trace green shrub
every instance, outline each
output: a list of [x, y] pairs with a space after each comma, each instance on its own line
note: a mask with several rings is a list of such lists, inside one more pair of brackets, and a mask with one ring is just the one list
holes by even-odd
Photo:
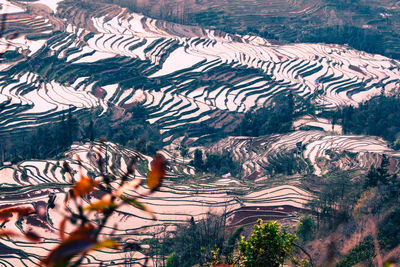
[[309, 215], [307, 214], [300, 219], [300, 222], [297, 228], [297, 234], [302, 241], [306, 242], [312, 239], [314, 233], [315, 225], [313, 218]]
[[180, 265], [180, 260], [179, 256], [175, 253], [170, 254], [167, 258], [166, 263], [166, 267], [179, 267]]
[[344, 260], [337, 264], [337, 267], [349, 267], [353, 266], [358, 263], [363, 262], [364, 262], [373, 258], [375, 253], [374, 250], [374, 244], [372, 236], [368, 236], [361, 242], [355, 247], [349, 251], [348, 255], [346, 256]]
[[394, 248], [400, 244], [400, 224], [399, 226], [400, 218], [400, 208], [397, 208], [397, 209], [387, 215], [384, 220], [380, 223], [379, 228], [378, 238], [379, 238], [381, 248], [389, 250]]
[[298, 239], [295, 235], [291, 234], [286, 231], [281, 229], [280, 225], [276, 222], [269, 221], [265, 224], [260, 218], [257, 224], [254, 226], [252, 234], [245, 241], [243, 237], [239, 240], [239, 262], [240, 266], [258, 267], [271, 266], [278, 266], [283, 263], [287, 259], [292, 259], [295, 241]]

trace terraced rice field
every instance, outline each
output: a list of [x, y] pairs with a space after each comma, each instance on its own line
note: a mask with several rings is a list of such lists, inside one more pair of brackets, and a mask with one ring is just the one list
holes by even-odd
[[[17, 17], [7, 16], [7, 25], [17, 32], [19, 25], [30, 25], [17, 39], [1, 38], [1, 45], [9, 49], [0, 62], [0, 135], [18, 134], [32, 127], [56, 120], [63, 111], [70, 108], [78, 115], [93, 107], [101, 107], [104, 112], [111, 106], [127, 108], [140, 101], [150, 113], [148, 121], [160, 125], [165, 146], [163, 153], [171, 162], [166, 182], [160, 191], [143, 199], [159, 218], [155, 222], [144, 213], [129, 207], [120, 208], [106, 227], [105, 235], [117, 235], [123, 242], [148, 237], [165, 227], [170, 228], [191, 218], [200, 219], [210, 211], [217, 213], [227, 212], [231, 226], [253, 224], [258, 217], [291, 221], [296, 220], [305, 202], [312, 196], [300, 185], [299, 178], [306, 174], [322, 175], [333, 168], [355, 169], [377, 163], [383, 153], [390, 155], [393, 169], [398, 169], [400, 153], [389, 149], [384, 141], [373, 137], [336, 135], [321, 131], [298, 131], [284, 135], [263, 136], [258, 138], [228, 137], [211, 146], [199, 147], [208, 152], [221, 152], [227, 149], [243, 166], [243, 180], [230, 177], [196, 177], [193, 168], [188, 166], [189, 158], [180, 158], [178, 149], [182, 142], [194, 141], [201, 136], [205, 124], [221, 128], [231, 126], [231, 113], [241, 113], [270, 105], [275, 96], [291, 93], [298, 99], [314, 104], [318, 110], [330, 110], [338, 106], [358, 104], [375, 95], [398, 93], [400, 86], [400, 62], [382, 56], [369, 54], [336, 45], [313, 44], [273, 45], [261, 37], [232, 35], [217, 31], [179, 25], [152, 19], [112, 5], [96, 5], [93, 9], [77, 8], [68, 2], [52, 3], [40, 1], [43, 6], [36, 5], [34, 12], [44, 12], [42, 17], [31, 17], [32, 13], [21, 12]], [[64, 204], [65, 193], [80, 173], [75, 154], [83, 160], [82, 172], [96, 175], [93, 153], [97, 149], [96, 145], [75, 143], [61, 161], [51, 160], [33, 160], [0, 167], [0, 207], [17, 204], [33, 206], [39, 213], [28, 220], [9, 222], [18, 232], [32, 228], [44, 238], [44, 243], [37, 245], [16, 239], [1, 238], [0, 263], [6, 266], [33, 265], [55, 245], [58, 239], [57, 229], [61, 219], [60, 209]], [[125, 169], [129, 156], [138, 157], [136, 176], [144, 179], [149, 165], [149, 157], [111, 143], [107, 143], [108, 171], [118, 177]], [[123, 264], [126, 255], [101, 251], [88, 256], [85, 263], [90, 266], [101, 262], [108, 266]], [[276, 183], [270, 183], [268, 178], [277, 175], [276, 167], [288, 157], [296, 159], [295, 172]], [[330, 122], [322, 119], [300, 118], [297, 126], [304, 124], [328, 129]], [[65, 159], [77, 173], [71, 178], [61, 169]], [[101, 192], [95, 192], [91, 198], [101, 198]], [[15, 5], [24, 10], [24, 4], [16, 1]], [[144, 257], [138, 254], [133, 257], [139, 261]], [[55, 17], [46, 10], [57, 11]], [[38, 38], [29, 38], [32, 33]], [[191, 158], [195, 147], [189, 153]], [[139, 192], [149, 189], [142, 187]], [[138, 192], [128, 192], [133, 196]]]
[[[256, 183], [240, 181], [232, 178], [212, 180], [204, 178], [194, 183], [187, 182], [181, 183], [177, 182], [182, 173], [175, 173], [174, 170], [184, 167], [176, 163], [171, 165], [166, 184], [156, 193], [142, 199], [154, 212], [157, 218], [156, 222], [145, 213], [128, 206], [124, 206], [117, 211], [107, 225], [104, 237], [116, 236], [123, 241], [151, 237], [153, 233], [165, 227], [173, 227], [176, 223], [188, 221], [192, 215], [196, 220], [205, 216], [209, 212], [221, 214], [226, 211], [233, 225], [242, 224], [254, 224], [258, 217], [291, 220], [296, 220], [298, 211], [309, 197], [309, 193], [299, 187], [299, 183], [295, 181], [282, 186], [271, 186], [266, 183]], [[2, 179], [0, 207], [12, 204], [31, 206], [37, 211], [38, 215], [30, 216], [27, 221], [15, 222], [15, 230], [22, 231], [33, 229], [44, 238], [44, 243], [38, 244], [29, 244], [22, 240], [2, 238], [1, 243], [7, 247], [8, 253], [2, 256], [1, 262], [6, 266], [26, 264], [30, 266], [54, 246], [58, 239], [58, 228], [66, 194], [73, 180], [79, 179], [80, 172], [79, 167], [75, 159], [78, 154], [83, 161], [82, 173], [96, 175], [94, 152], [98, 151], [98, 146], [89, 144], [75, 144], [67, 154], [65, 160], [69, 162], [75, 173], [72, 178], [63, 171], [61, 161], [48, 160], [44, 161], [26, 161], [13, 166], [0, 167], [0, 175]], [[111, 143], [107, 143], [108, 171], [117, 175], [124, 171], [129, 157], [136, 156], [138, 160], [135, 176], [145, 179], [149, 157], [137, 153], [131, 150], [122, 148]], [[124, 261], [125, 255], [104, 251], [93, 254], [86, 259], [92, 264], [120, 265]], [[127, 194], [133, 196], [149, 190], [145, 187], [141, 187], [138, 191], [131, 191]], [[102, 193], [96, 190], [90, 198], [101, 198]], [[140, 254], [135, 257], [140, 260]], [[117, 186], [118, 180], [113, 183]], [[55, 208], [50, 204], [55, 203]]]
[[[258, 218], [286, 221], [297, 220], [299, 212], [302, 212], [303, 204], [312, 196], [300, 186], [299, 176], [286, 177], [284, 185], [271, 183], [264, 177], [256, 177], [252, 180], [248, 179], [240, 180], [231, 177], [221, 178], [206, 177], [195, 180], [188, 178], [182, 179], [182, 173], [191, 173], [186, 164], [170, 158], [169, 151], [163, 151], [171, 163], [165, 185], [155, 194], [141, 199], [153, 210], [157, 218], [155, 222], [148, 214], [128, 206], [124, 206], [115, 213], [105, 229], [104, 237], [117, 237], [124, 242], [150, 237], [159, 231], [172, 230], [176, 223], [187, 221], [192, 215], [196, 220], [205, 216], [209, 212], [220, 214], [227, 213], [229, 224], [233, 227], [237, 225], [253, 225]], [[1, 262], [7, 266], [31, 265], [35, 263], [53, 247], [58, 239], [58, 228], [66, 194], [73, 181], [79, 179], [80, 173], [96, 176], [95, 152], [98, 152], [98, 144], [81, 144], [75, 143], [63, 160], [25, 161], [13, 166], [4, 166], [0, 168], [0, 174], [2, 178], [0, 206], [16, 205], [31, 206], [39, 213], [26, 220], [7, 223], [15, 230], [22, 231], [33, 229], [45, 239], [42, 244], [31, 244], [23, 240], [2, 238], [1, 242], [5, 248], [6, 254], [2, 255]], [[366, 164], [375, 158], [370, 151], [374, 149], [376, 153], [385, 152], [393, 158], [400, 158], [400, 152], [390, 151], [382, 141], [367, 137], [363, 139], [352, 137], [329, 136], [321, 132], [297, 132], [284, 136], [278, 136], [249, 140], [230, 138], [215, 145], [214, 149], [224, 146], [234, 148], [234, 156], [244, 162], [246, 172], [265, 166], [277, 151], [291, 150], [300, 139], [306, 146], [302, 156], [312, 161], [319, 157], [326, 156], [326, 146], [331, 142], [329, 138], [333, 138], [337, 149], [345, 149], [358, 153], [357, 160]], [[111, 143], [106, 143], [107, 158], [107, 171], [118, 176], [125, 170], [129, 157], [137, 157], [135, 176], [144, 179], [151, 159], [146, 156]], [[98, 251], [87, 257], [87, 264], [102, 264], [119, 266], [127, 259], [124, 253], [111, 253], [107, 251]], [[62, 163], [65, 159], [72, 167], [74, 175], [70, 177], [62, 168]], [[148, 188], [144, 186], [135, 191], [126, 192], [131, 196], [146, 192]], [[101, 199], [102, 193], [96, 190], [89, 199]], [[133, 256], [136, 261], [143, 259], [143, 255], [139, 253]], [[77, 155], [82, 159], [81, 171], [76, 160]], [[259, 152], [244, 151], [244, 147]], [[250, 166], [250, 162], [255, 162], [255, 166]], [[373, 148], [367, 147], [373, 142]], [[118, 185], [118, 178], [113, 184]]]
[[[28, 116], [32, 124], [45, 112], [49, 119], [53, 119], [55, 113], [69, 105], [79, 109], [100, 106], [106, 109], [109, 104], [127, 107], [135, 101], [142, 101], [151, 113], [150, 122], [162, 125], [164, 141], [172, 141], [185, 128], [203, 123], [211, 125], [218, 119], [215, 112], [242, 112], [269, 105], [275, 95], [290, 93], [314, 103], [318, 110], [327, 110], [344, 105], [356, 105], [374, 95], [398, 93], [400, 75], [399, 62], [382, 56], [369, 54], [339, 46], [318, 44], [301, 44], [274, 46], [264, 39], [235, 36], [193, 27], [184, 27], [151, 19], [113, 6], [106, 6], [112, 15], [84, 12], [80, 13], [86, 20], [77, 22], [73, 9], [63, 8], [60, 14], [65, 17], [65, 32], [55, 33], [51, 38], [27, 42], [23, 47], [20, 40], [9, 41], [14, 46], [19, 46], [25, 56], [23, 61], [8, 63], [0, 74], [2, 83], [0, 87], [3, 114], [13, 113], [14, 121], [2, 124], [3, 129], [17, 129], [19, 125], [26, 125]], [[220, 127], [227, 125], [231, 121], [227, 120]]]
[[284, 164], [288, 159], [287, 155], [293, 155], [294, 159], [297, 163], [295, 167], [295, 173], [300, 174], [310, 174], [321, 175], [336, 169], [346, 170], [363, 168], [367, 169], [372, 165], [376, 166], [379, 162], [383, 153], [392, 159], [392, 170], [399, 170], [400, 166], [400, 152], [393, 150], [388, 147], [386, 142], [379, 138], [366, 136], [334, 135], [319, 131], [296, 131], [292, 133], [283, 135], [275, 135], [255, 138], [245, 137], [230, 137], [223, 139], [213, 145], [203, 148], [207, 151], [213, 153], [222, 153], [226, 151], [232, 154], [234, 159], [243, 165], [243, 176], [258, 181], [266, 179], [274, 175], [279, 174], [270, 169], [274, 165]]
[[[211, 1], [207, 0], [195, 1], [188, 1], [184, 0], [176, 1], [165, 0], [161, 1], [147, 0], [136, 1], [136, 9], [150, 16], [166, 18], [167, 14], [178, 17], [178, 16], [185, 17], [189, 14], [195, 14], [203, 12], [207, 10], [218, 10], [224, 7], [226, 11], [233, 15], [236, 14], [235, 19], [243, 19], [245, 14], [264, 15], [270, 15], [279, 13], [283, 14], [290, 13], [304, 13], [311, 12], [314, 7], [319, 5], [321, 1], [286, 0], [282, 1], [278, 0], [264, 1], [255, 0], [231, 1], [225, 0]], [[190, 21], [190, 17], [186, 19]], [[247, 13], [243, 14], [244, 10]]]

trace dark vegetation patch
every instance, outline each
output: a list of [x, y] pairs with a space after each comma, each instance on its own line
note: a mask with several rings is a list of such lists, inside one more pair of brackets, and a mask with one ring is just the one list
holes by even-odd
[[205, 156], [205, 161], [204, 159], [202, 150], [196, 149], [194, 153], [194, 157], [190, 164], [196, 168], [196, 172], [200, 172], [211, 173], [220, 176], [230, 173], [233, 176], [237, 176], [241, 173], [242, 169], [241, 164], [233, 159], [230, 153], [226, 152], [221, 154], [211, 153], [207, 153]]
[[[216, 251], [229, 260], [232, 256], [237, 241], [243, 229], [242, 226], [236, 229], [228, 229], [226, 222], [226, 217], [212, 214], [208, 214], [205, 218], [196, 222], [192, 219], [187, 222], [177, 226], [176, 231], [161, 238], [148, 239], [146, 242], [150, 245], [150, 255], [158, 258], [162, 262], [167, 261], [167, 266], [176, 266], [189, 267], [197, 264], [204, 265], [211, 261], [213, 257], [212, 251]], [[173, 257], [174, 264], [171, 263]]]
[[295, 117], [295, 106], [294, 97], [290, 92], [287, 96], [280, 95], [275, 97], [271, 106], [257, 109], [253, 111], [246, 112], [240, 123], [236, 128], [234, 132], [235, 134], [243, 136], [255, 136], [266, 135], [274, 133], [284, 133], [289, 132], [292, 128], [292, 124]]
[[16, 163], [23, 160], [30, 159], [39, 159], [52, 158], [68, 149], [72, 143], [77, 137], [79, 132], [78, 119], [72, 115], [72, 110], [70, 110], [66, 113], [62, 113], [57, 121], [43, 125], [38, 126], [18, 134], [11, 135], [7, 134], [0, 136], [1, 144], [0, 143], [1, 162], [7, 162]]
[[394, 248], [400, 244], [400, 233], [399, 229], [400, 215], [400, 208], [396, 208], [396, 209], [388, 214], [382, 221], [379, 225], [379, 232], [378, 237], [380, 241], [379, 244], [383, 249], [389, 250]]
[[[400, 181], [397, 175], [388, 172], [389, 159], [384, 155], [378, 167], [371, 167], [368, 173], [359, 175], [359, 172], [337, 172], [329, 174], [315, 193], [315, 198], [309, 202], [308, 206], [315, 215], [317, 220], [316, 227], [311, 234], [314, 238], [322, 240], [327, 237], [327, 242], [333, 242], [331, 249], [331, 258], [339, 257], [335, 247], [336, 240], [332, 241], [329, 237], [333, 233], [341, 238], [344, 242], [355, 233], [359, 233], [360, 229], [364, 229], [362, 225], [368, 225], [367, 230], [376, 226], [371, 225], [370, 221], [376, 221], [377, 231], [376, 242], [380, 245], [380, 254], [385, 255], [395, 248], [400, 245], [400, 225], [398, 224], [400, 217], [399, 207], [397, 207], [400, 200]], [[362, 241], [352, 248], [347, 254], [340, 258], [339, 266], [352, 266], [356, 264], [371, 265], [375, 257], [374, 237], [370, 235], [365, 237]]]
[[375, 248], [372, 236], [368, 236], [361, 242], [349, 251], [344, 260], [343, 260], [336, 265], [338, 267], [350, 267], [362, 262], [366, 265], [368, 260], [370, 262], [367, 264], [372, 264], [371, 260], [375, 255]]
[[304, 175], [313, 173], [313, 168], [311, 164], [298, 154], [297, 149], [293, 151], [289, 151], [285, 153], [278, 153], [274, 155], [270, 155], [268, 159], [268, 165], [263, 168], [270, 174], [273, 175], [284, 174], [282, 175], [304, 174]]
[[37, 126], [25, 132], [13, 135], [0, 135], [0, 153], [1, 157], [0, 162], [9, 162], [16, 163], [23, 160], [32, 159], [46, 159], [60, 156], [63, 152], [67, 151], [74, 141], [94, 141], [95, 139], [104, 138], [108, 141], [115, 142], [135, 149], [145, 154], [152, 155], [162, 146], [160, 133], [156, 124], [150, 125], [146, 120], [148, 116], [147, 110], [139, 103], [126, 110], [119, 107], [110, 106], [106, 113], [101, 115], [101, 109], [86, 110], [86, 112], [78, 117], [74, 116], [72, 109], [66, 112], [61, 113], [58, 120], [42, 125]]
[[399, 114], [400, 108], [400, 98], [394, 97], [379, 96], [363, 103], [357, 108], [350, 106], [344, 108], [337, 112], [336, 117], [340, 119], [338, 121], [343, 127], [344, 133], [364, 134], [367, 135], [379, 136], [390, 142], [394, 143], [396, 149], [400, 149], [400, 118]]
[[87, 132], [86, 138], [90, 140], [96, 139], [102, 137], [109, 141], [118, 143], [135, 149], [139, 152], [150, 155], [154, 155], [162, 146], [161, 136], [157, 124], [151, 124], [147, 122], [148, 114], [147, 110], [139, 103], [126, 110], [118, 107], [114, 107], [108, 110], [106, 114], [98, 117], [94, 116], [88, 124], [86, 122]]
[[[307, 36], [302, 36], [301, 40], [305, 42], [316, 43], [340, 44], [342, 45], [346, 44], [356, 49], [376, 54], [385, 54], [385, 35], [380, 31], [373, 29], [366, 29], [348, 25], [340, 26], [342, 25], [335, 25], [326, 27], [316, 28], [310, 31]], [[389, 56], [397, 56], [391, 54]]]

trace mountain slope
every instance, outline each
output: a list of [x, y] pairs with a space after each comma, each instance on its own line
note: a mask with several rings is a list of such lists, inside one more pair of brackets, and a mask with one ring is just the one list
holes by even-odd
[[[303, 101], [298, 103], [298, 108], [304, 109], [306, 105], [315, 105], [317, 109], [328, 110], [342, 105], [357, 104], [375, 95], [397, 93], [399, 86], [399, 62], [377, 55], [373, 55], [339, 46], [318, 44], [271, 45], [264, 39], [237, 36], [157, 21], [125, 10], [112, 5], [101, 5], [93, 11], [81, 8], [76, 15], [78, 4], [66, 5], [70, 2], [62, 2], [58, 10], [60, 16], [64, 18], [64, 31], [53, 36], [45, 41], [31, 41], [21, 52], [29, 55], [3, 69], [1, 91], [2, 97], [3, 131], [31, 125], [45, 113], [48, 118], [70, 105], [79, 109], [100, 106], [106, 109], [108, 104], [126, 107], [136, 101], [143, 101], [151, 114], [150, 123], [160, 123], [166, 142], [170, 140], [189, 125], [212, 124], [221, 113], [242, 112], [264, 106], [268, 106], [274, 97], [280, 94], [291, 93]], [[12, 46], [18, 46], [18, 41], [12, 40]], [[7, 121], [12, 113], [13, 122]], [[38, 50], [38, 42], [43, 45]]]

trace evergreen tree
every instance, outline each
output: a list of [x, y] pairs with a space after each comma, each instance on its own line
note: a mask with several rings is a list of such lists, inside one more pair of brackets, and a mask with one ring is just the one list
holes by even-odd
[[380, 166], [381, 167], [376, 168], [372, 165], [367, 175], [366, 180], [364, 184], [364, 188], [375, 187], [379, 185], [380, 184], [384, 185], [388, 185], [391, 180], [392, 175], [388, 173], [388, 169], [387, 168], [389, 164], [389, 160], [387, 156], [384, 153], [382, 156], [382, 160]]
[[297, 227], [297, 234], [301, 239], [304, 242], [306, 242], [312, 238], [315, 227], [315, 224], [313, 218], [309, 215], [308, 214], [300, 218], [300, 222], [298, 226]]
[[203, 153], [200, 149], [196, 149], [194, 153], [193, 167], [194, 166], [196, 170], [197, 171], [203, 171], [204, 166], [203, 157]]
[[90, 120], [90, 122], [88, 128], [88, 133], [89, 139], [92, 143], [93, 142], [95, 138], [94, 127], [93, 120]]

